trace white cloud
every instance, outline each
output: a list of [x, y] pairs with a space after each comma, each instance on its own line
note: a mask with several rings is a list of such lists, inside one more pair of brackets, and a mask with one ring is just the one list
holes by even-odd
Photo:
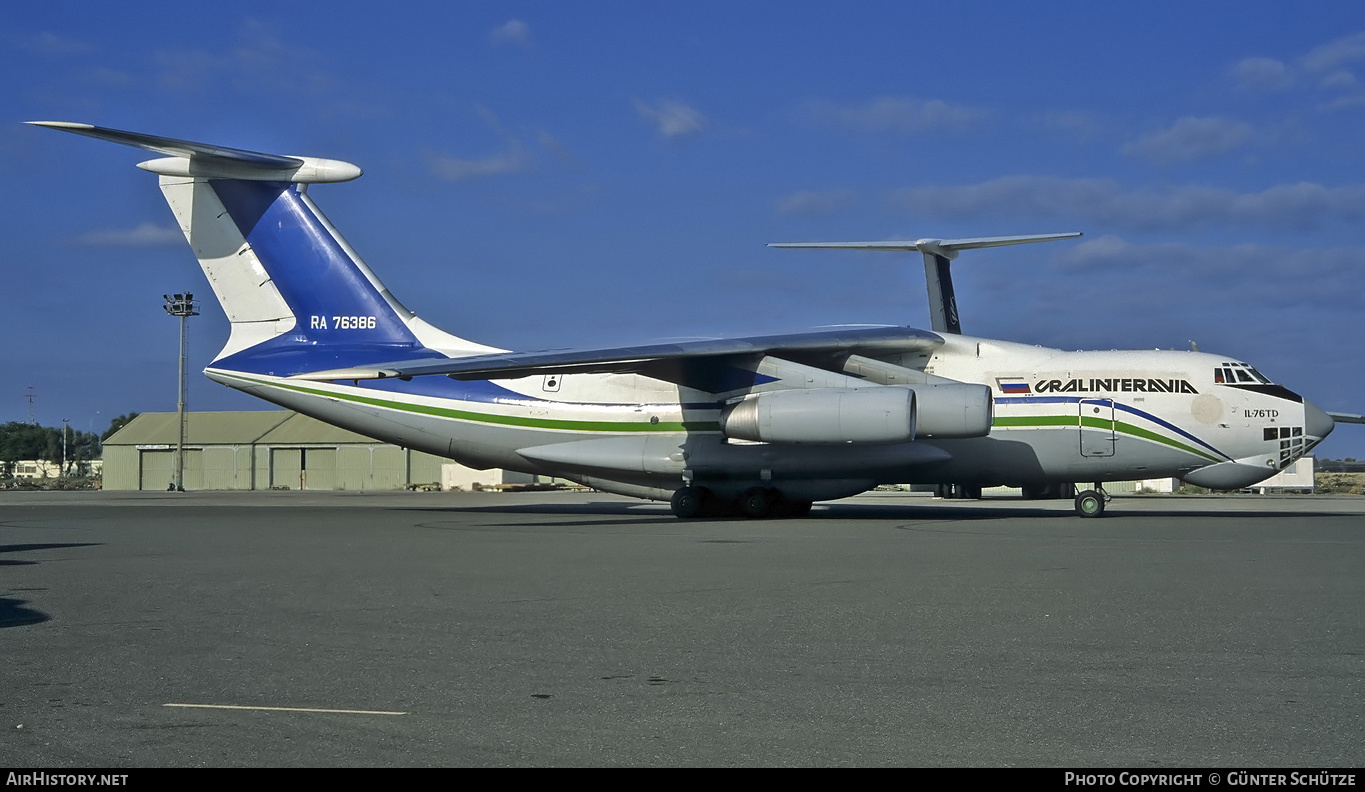
[[964, 129], [973, 126], [989, 117], [990, 113], [983, 109], [948, 103], [938, 99], [925, 101], [902, 97], [882, 97], [857, 105], [843, 105], [825, 101], [810, 102], [804, 108], [805, 116], [815, 122], [868, 132], [918, 133], [942, 129]]
[[494, 111], [483, 105], [472, 108], [472, 112], [502, 141], [502, 152], [480, 157], [468, 158], [433, 153], [426, 156], [431, 172], [439, 178], [457, 181], [522, 173], [538, 168], [546, 159], [544, 154], [572, 167], [581, 164], [576, 155], [547, 131], [533, 128], [515, 132], [508, 130]]
[[1293, 84], [1294, 79], [1287, 64], [1275, 59], [1259, 57], [1251, 57], [1239, 61], [1231, 66], [1228, 70], [1229, 75], [1234, 79], [1240, 89], [1250, 92], [1273, 92], [1285, 90]]
[[1030, 116], [1028, 121], [1032, 126], [1076, 140], [1089, 141], [1099, 137], [1105, 132], [1106, 124], [1102, 118], [1092, 113], [1081, 111], [1057, 111], [1040, 113]]
[[159, 80], [162, 86], [175, 90], [191, 90], [201, 87], [210, 81], [214, 81], [232, 69], [231, 59], [201, 50], [183, 49], [160, 50], [153, 54], [152, 59], [159, 69]]
[[447, 180], [458, 181], [523, 172], [531, 168], [535, 161], [535, 157], [519, 143], [513, 140], [507, 152], [479, 158], [469, 159], [435, 155], [429, 157], [429, 162], [433, 173], [439, 177]]
[[[1360, 304], [1359, 290], [1341, 289], [1341, 283], [1352, 281], [1365, 266], [1365, 248], [1287, 248], [1279, 246], [1248, 244], [1209, 247], [1184, 244], [1135, 245], [1117, 236], [1103, 236], [1060, 250], [1055, 259], [1057, 268], [1074, 275], [1090, 271], [1152, 283], [1169, 283], [1188, 278], [1221, 285], [1220, 303], [1235, 305], [1239, 299], [1257, 307], [1299, 305], [1343, 306]], [[1283, 288], [1286, 283], [1293, 283], [1295, 288]]]
[[1359, 32], [1338, 39], [1318, 47], [1308, 53], [1303, 59], [1304, 69], [1315, 72], [1331, 71], [1340, 68], [1342, 64], [1365, 58], [1365, 32]]
[[1150, 159], [1162, 165], [1168, 165], [1210, 159], [1230, 152], [1248, 142], [1253, 136], [1253, 128], [1243, 123], [1216, 117], [1186, 117], [1178, 120], [1171, 127], [1145, 136], [1138, 141], [1125, 147], [1125, 153]]
[[144, 222], [132, 229], [91, 232], [77, 239], [80, 244], [97, 247], [161, 247], [182, 244], [185, 240], [184, 234], [177, 228], [160, 226], [149, 222]]
[[293, 42], [286, 42], [271, 25], [252, 19], [245, 19], [236, 26], [234, 45], [225, 52], [180, 48], [160, 50], [153, 53], [152, 59], [159, 69], [158, 78], [163, 86], [177, 91], [221, 91], [225, 85], [244, 92], [267, 90], [281, 93], [318, 92], [334, 88], [337, 82], [319, 66], [324, 60], [319, 53]]
[[56, 35], [50, 32], [45, 32], [30, 36], [23, 40], [20, 45], [26, 50], [32, 53], [48, 57], [55, 57], [59, 58], [93, 52], [96, 48], [90, 43], [76, 39]]
[[1340, 98], [1328, 103], [1323, 106], [1324, 109], [1335, 110], [1360, 107], [1365, 106], [1365, 94], [1358, 94], [1353, 95]]
[[135, 78], [131, 73], [103, 67], [98, 67], [91, 73], [91, 77], [94, 82], [102, 85], [123, 87], [135, 84]]
[[893, 205], [927, 216], [953, 218], [1001, 217], [1054, 218], [1085, 221], [1128, 230], [1189, 230], [1216, 225], [1239, 227], [1264, 227], [1289, 230], [1311, 230], [1330, 222], [1365, 220], [1365, 183], [1333, 188], [1310, 182], [1278, 185], [1259, 192], [1243, 193], [1214, 187], [1188, 186], [1166, 189], [1124, 190], [1116, 181], [1099, 179], [1068, 179], [1034, 176], [1011, 176], [971, 185], [908, 188], [892, 193]]
[[488, 37], [490, 43], [496, 45], [511, 43], [526, 48], [530, 47], [529, 28], [524, 21], [517, 19], [512, 19], [489, 32]]
[[682, 140], [700, 133], [705, 125], [705, 118], [699, 111], [684, 103], [673, 100], [661, 100], [652, 105], [636, 99], [635, 106], [640, 116], [655, 125], [661, 137], [669, 141]]
[[781, 199], [778, 204], [778, 214], [812, 217], [829, 215], [851, 204], [855, 199], [854, 193], [848, 190], [833, 190], [831, 191], [799, 191]]
[[1346, 70], [1336, 70], [1325, 75], [1319, 84], [1324, 88], [1331, 89], [1350, 88], [1355, 86], [1357, 82], [1355, 75], [1351, 72]]
[[1358, 78], [1349, 66], [1358, 61], [1365, 60], [1365, 30], [1336, 39], [1313, 49], [1292, 64], [1268, 57], [1250, 57], [1240, 60], [1228, 67], [1227, 72], [1240, 92], [1261, 94], [1283, 91], [1300, 83], [1312, 84], [1321, 90], [1336, 93], [1338, 98], [1318, 104], [1318, 109], [1329, 111], [1357, 107], [1365, 103], [1365, 92], [1360, 91]]
[[[1117, 236], [1105, 236], [1040, 247], [1036, 253], [1051, 262], [1052, 273], [1039, 272], [1035, 278], [991, 278], [1006, 285], [986, 302], [996, 310], [982, 312], [969, 280], [958, 287], [959, 300], [973, 333], [1066, 348], [1186, 348], [1192, 338], [1206, 351], [1237, 356], [1240, 350], [1265, 372], [1274, 377], [1293, 367], [1266, 354], [1263, 344], [1276, 344], [1289, 332], [1351, 338], [1364, 306], [1360, 290], [1341, 287], [1355, 280], [1365, 261], [1365, 248], [1301, 248], [1248, 244], [1201, 246], [1189, 244], [1136, 244]], [[1249, 341], [1248, 330], [1254, 326], [1274, 328], [1270, 333]], [[975, 259], [964, 275], [978, 268]]]

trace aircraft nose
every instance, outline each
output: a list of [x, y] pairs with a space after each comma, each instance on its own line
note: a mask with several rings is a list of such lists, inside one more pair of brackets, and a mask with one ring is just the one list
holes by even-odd
[[1335, 427], [1335, 422], [1332, 417], [1312, 403], [1306, 400], [1303, 402], [1305, 415], [1305, 432], [1307, 436], [1320, 439], [1327, 437]]

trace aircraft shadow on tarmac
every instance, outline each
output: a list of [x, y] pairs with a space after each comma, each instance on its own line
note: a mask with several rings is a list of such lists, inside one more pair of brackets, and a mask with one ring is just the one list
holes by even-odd
[[[95, 546], [100, 543], [29, 543], [24, 544], [0, 545], [0, 555], [11, 553], [27, 552], [41, 550]], [[11, 559], [0, 559], [0, 566], [23, 566], [41, 563], [40, 561]]]
[[[815, 520], [892, 520], [921, 519], [943, 521], [960, 520], [964, 521], [1030, 519], [1073, 519], [1071, 511], [1027, 506], [1012, 507], [957, 505], [865, 504], [837, 503], [818, 507], [808, 516], [799, 518], [767, 518], [760, 522], [791, 522]], [[647, 506], [648, 517], [639, 503], [596, 501], [582, 504], [515, 504], [480, 506], [416, 507], [410, 510], [480, 514], [531, 515], [555, 515], [564, 517], [616, 515], [637, 518], [632, 520], [615, 519], [602, 522], [615, 525], [634, 524], [720, 522], [753, 522], [741, 516], [730, 516], [685, 520], [676, 519], [663, 504]], [[1112, 507], [1105, 517], [1093, 523], [1097, 528], [1114, 519], [1157, 520], [1219, 518], [1256, 519], [1261, 518], [1282, 519], [1292, 517], [1324, 518], [1342, 515], [1334, 512], [1305, 510], [1177, 509], [1125, 511], [1121, 505]], [[575, 520], [576, 525], [588, 524]]]
[[50, 620], [52, 616], [25, 606], [27, 601], [8, 597], [0, 597], [0, 629], [11, 627], [24, 626], [45, 622]]
[[[0, 628], [23, 626], [44, 622], [52, 619], [49, 615], [26, 606], [27, 600], [0, 596]], [[0, 554], [28, 552], [42, 550], [95, 546], [100, 543], [28, 543], [22, 544], [0, 545]], [[0, 559], [0, 566], [16, 566], [38, 564], [42, 561], [7, 559]]]

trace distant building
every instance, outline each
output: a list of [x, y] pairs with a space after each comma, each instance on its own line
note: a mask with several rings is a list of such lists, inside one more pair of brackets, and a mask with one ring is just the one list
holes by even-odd
[[1311, 493], [1315, 491], [1315, 459], [1309, 455], [1299, 459], [1289, 465], [1275, 475], [1248, 489], [1254, 492], [1265, 494], [1272, 492], [1294, 491]]
[[[187, 415], [183, 482], [186, 490], [392, 490], [413, 487], [441, 487], [444, 465], [452, 464], [448, 459], [384, 443], [291, 411], [258, 411], [254, 412], [194, 412]], [[104, 442], [103, 488], [107, 490], [166, 490], [173, 479], [173, 460], [178, 437], [177, 413], [142, 413]], [[454, 478], [503, 483], [501, 470], [475, 473]]]
[[[19, 460], [14, 463], [13, 470], [13, 478], [29, 480], [38, 479], [52, 479], [61, 477], [61, 466], [59, 462], [44, 460]], [[103, 461], [98, 459], [73, 462], [69, 475], [73, 477], [100, 477]]]
[[13, 467], [13, 478], [18, 479], [38, 479], [55, 478], [60, 476], [60, 463], [44, 460], [18, 460]]

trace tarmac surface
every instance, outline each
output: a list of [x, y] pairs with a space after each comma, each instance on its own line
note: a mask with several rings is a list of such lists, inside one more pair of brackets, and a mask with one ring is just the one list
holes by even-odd
[[1356, 767], [1365, 760], [1365, 497], [1147, 496], [1115, 499], [1102, 520], [1073, 517], [1070, 502], [962, 501], [875, 494], [817, 507], [804, 519], [680, 521], [665, 506], [595, 493], [2, 493], [0, 501], [0, 766], [16, 768], [558, 766]]

